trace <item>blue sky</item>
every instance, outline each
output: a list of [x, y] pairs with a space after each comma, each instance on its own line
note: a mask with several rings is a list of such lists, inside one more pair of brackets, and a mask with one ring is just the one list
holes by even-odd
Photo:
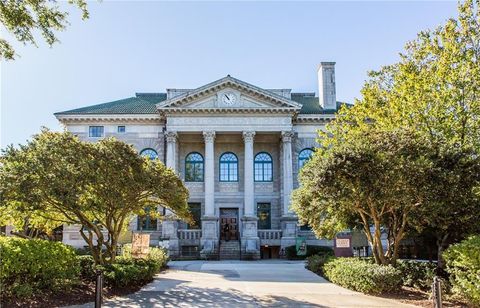
[[419, 31], [433, 27], [456, 15], [456, 2], [210, 2], [104, 2], [89, 2], [90, 20], [81, 21], [78, 11], [72, 10], [70, 17], [71, 26], [59, 35], [61, 43], [50, 48], [39, 41], [39, 48], [15, 44], [21, 57], [14, 61], [1, 63], [1, 106], [0, 145], [23, 143], [43, 125], [55, 130], [61, 129], [52, 113], [132, 96], [136, 92], [161, 92], [168, 88], [194, 88], [230, 74], [235, 77], [265, 88], [290, 88], [294, 91], [317, 91], [316, 69], [320, 61], [336, 61], [337, 100], [351, 102], [357, 97], [368, 71], [396, 61], [406, 41], [413, 39]]

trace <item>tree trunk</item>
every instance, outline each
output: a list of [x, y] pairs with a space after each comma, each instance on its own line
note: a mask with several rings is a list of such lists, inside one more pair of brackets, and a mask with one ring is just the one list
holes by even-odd
[[448, 239], [449, 235], [448, 233], [442, 236], [437, 236], [438, 257], [437, 258], [437, 274], [443, 276], [445, 273], [445, 261], [443, 257], [443, 253], [446, 248], [447, 248], [448, 244]]

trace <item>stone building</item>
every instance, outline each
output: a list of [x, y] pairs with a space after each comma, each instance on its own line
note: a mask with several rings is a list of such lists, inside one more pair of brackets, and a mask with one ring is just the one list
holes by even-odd
[[[333, 245], [330, 241], [316, 239], [308, 227], [298, 225], [297, 218], [289, 209], [291, 191], [298, 186], [297, 177], [300, 168], [309, 158], [316, 143], [317, 129], [323, 129], [325, 124], [332, 119], [340, 104], [336, 99], [334, 62], [322, 62], [318, 69], [318, 97], [313, 93], [295, 93], [288, 89], [264, 89], [229, 76], [194, 89], [168, 89], [161, 93], [136, 93], [134, 97], [57, 113], [56, 117], [68, 130], [86, 141], [94, 141], [107, 136], [113, 136], [133, 145], [141, 155], [147, 155], [153, 159], [160, 159], [177, 172], [190, 191], [189, 205], [196, 221], [191, 226], [176, 220], [158, 220], [148, 217], [139, 217], [130, 223], [131, 232], [150, 232], [152, 245], [166, 244], [172, 257], [185, 257], [220, 253], [225, 257], [260, 258], [276, 257], [286, 246], [295, 245], [296, 238], [300, 236], [307, 238], [307, 244]], [[84, 246], [76, 226], [64, 226], [63, 242], [75, 246]]]

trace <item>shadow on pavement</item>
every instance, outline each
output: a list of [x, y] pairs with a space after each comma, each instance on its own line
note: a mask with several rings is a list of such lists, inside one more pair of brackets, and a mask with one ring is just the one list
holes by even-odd
[[177, 286], [174, 290], [166, 291], [143, 291], [132, 294], [126, 297], [118, 298], [107, 301], [103, 307], [200, 307], [293, 307], [326, 307], [302, 301], [299, 301], [280, 296], [268, 296], [260, 298], [253, 297], [237, 290], [231, 289], [227, 290], [204, 288], [195, 288], [183, 286]]

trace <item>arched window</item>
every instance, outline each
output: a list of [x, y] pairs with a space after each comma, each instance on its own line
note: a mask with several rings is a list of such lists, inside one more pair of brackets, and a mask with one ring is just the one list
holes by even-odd
[[148, 148], [145, 149], [143, 149], [140, 153], [141, 156], [150, 158], [151, 160], [159, 158], [157, 153], [154, 149]]
[[312, 149], [308, 148], [304, 149], [300, 152], [298, 157], [299, 169], [301, 169], [304, 165], [311, 157], [313, 154], [314, 153]]
[[271, 182], [273, 178], [272, 171], [273, 170], [272, 163], [272, 159], [271, 155], [265, 152], [260, 152], [255, 156], [254, 161], [254, 180], [257, 182]]
[[238, 181], [238, 159], [237, 157], [234, 153], [228, 152], [224, 153], [220, 156], [219, 176], [219, 180], [223, 182], [234, 182]]
[[204, 177], [204, 161], [203, 157], [200, 153], [194, 152], [192, 152], [187, 155], [185, 159], [185, 181], [188, 182], [202, 182]]

